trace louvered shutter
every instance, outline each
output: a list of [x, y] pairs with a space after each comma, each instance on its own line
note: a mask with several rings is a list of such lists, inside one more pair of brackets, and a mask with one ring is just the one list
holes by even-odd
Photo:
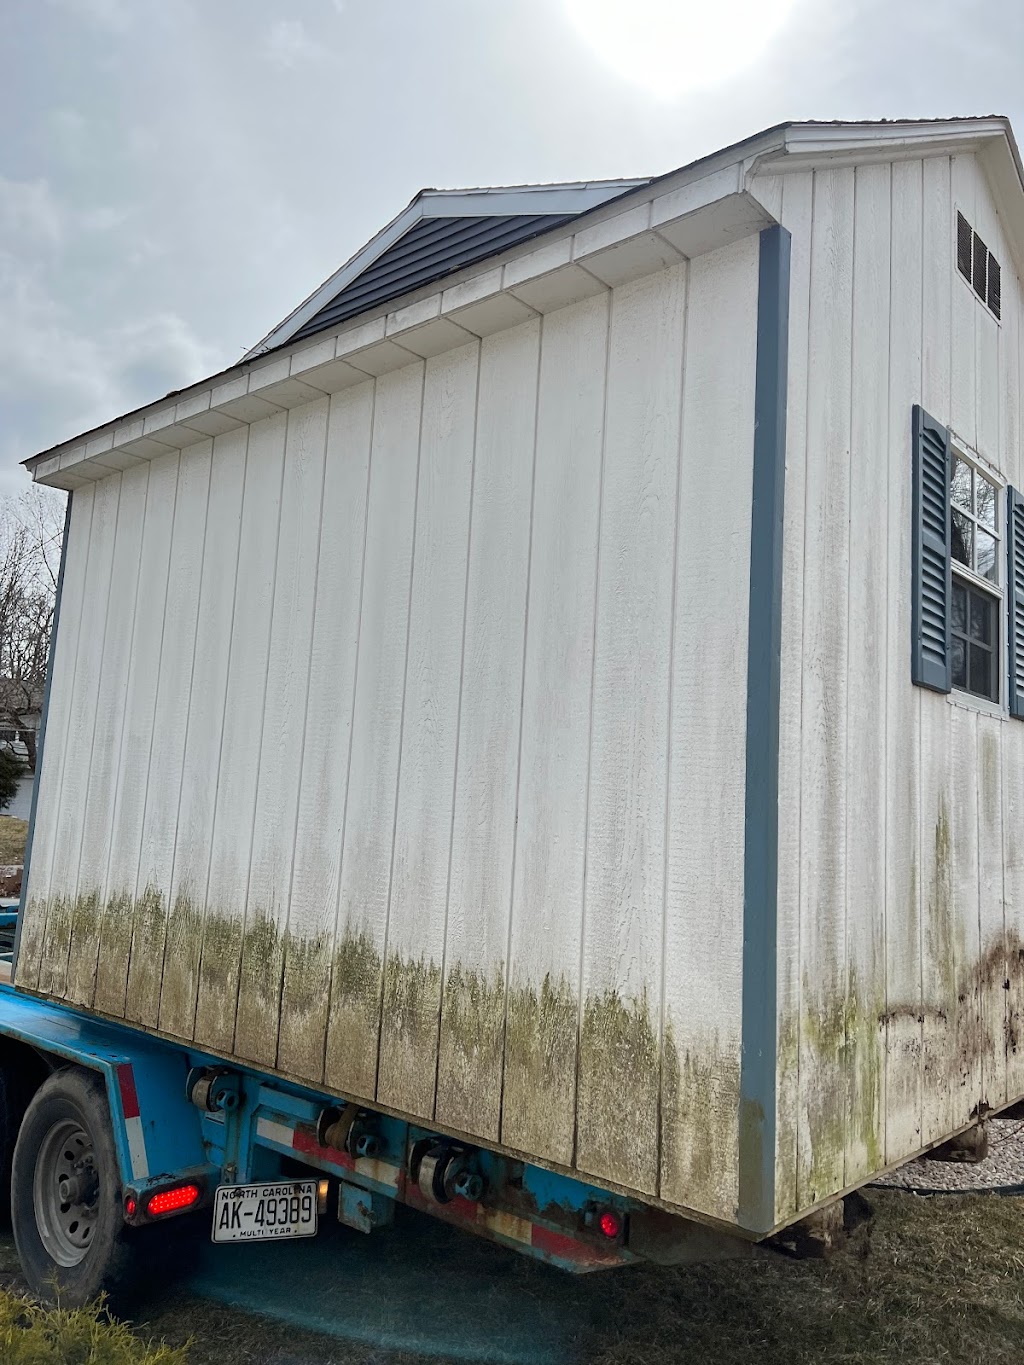
[[951, 593], [950, 506], [949, 476], [950, 450], [949, 431], [916, 405], [913, 412], [913, 538], [912, 603], [912, 679], [915, 684], [948, 693], [951, 689], [950, 610]]
[[1024, 497], [1014, 488], [1008, 486], [1006, 529], [1007, 557], [1008, 652], [1008, 694], [1010, 715], [1024, 720]]

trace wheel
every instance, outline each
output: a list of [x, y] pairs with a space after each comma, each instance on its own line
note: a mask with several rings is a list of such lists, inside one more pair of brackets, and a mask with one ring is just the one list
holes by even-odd
[[130, 1232], [123, 1221], [121, 1185], [105, 1086], [99, 1074], [67, 1068], [53, 1073], [41, 1086], [27, 1108], [18, 1135], [13, 1158], [11, 1211], [14, 1237], [22, 1268], [31, 1290], [39, 1298], [73, 1308], [90, 1302], [101, 1293], [114, 1294], [125, 1283], [131, 1259]]

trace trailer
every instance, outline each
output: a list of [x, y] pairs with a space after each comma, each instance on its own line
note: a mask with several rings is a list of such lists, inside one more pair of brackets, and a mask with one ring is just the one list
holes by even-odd
[[1005, 119], [781, 126], [658, 179], [423, 193], [234, 367], [27, 460], [35, 480], [69, 491], [69, 515], [13, 984], [0, 988], [0, 1052], [16, 1239], [31, 1284], [81, 1298], [115, 1282], [136, 1233], [184, 1213], [210, 1220], [215, 1240], [311, 1235], [324, 1209], [367, 1232], [402, 1201], [570, 1269], [749, 1252], [813, 1218], [862, 1184], [1024, 1097], [1024, 851], [1024, 510], [1021, 429], [1024, 176]]

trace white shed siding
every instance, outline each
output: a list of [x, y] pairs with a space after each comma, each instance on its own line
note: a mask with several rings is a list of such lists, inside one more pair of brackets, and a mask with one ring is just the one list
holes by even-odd
[[[781, 220], [794, 234], [784, 585], [780, 785], [778, 1126], [776, 1212], [780, 1220], [966, 1124], [979, 1104], [998, 1105], [1024, 1090], [1017, 1032], [1023, 987], [1019, 950], [1024, 893], [1019, 821], [1024, 729], [1018, 722], [913, 686], [910, 678], [911, 408], [918, 401], [1009, 482], [1020, 481], [1021, 289], [981, 168], [970, 154], [784, 174]], [[998, 325], [956, 271], [953, 235], [959, 206], [1003, 266], [1003, 319]]]
[[76, 1000], [209, 1047], [725, 1220], [735, 1216], [743, 885], [744, 726], [758, 246], [757, 236], [527, 321], [516, 327], [167, 456], [75, 494], [20, 982], [65, 994], [69, 925], [99, 969], [91, 1000], [86, 964], [70, 985]]

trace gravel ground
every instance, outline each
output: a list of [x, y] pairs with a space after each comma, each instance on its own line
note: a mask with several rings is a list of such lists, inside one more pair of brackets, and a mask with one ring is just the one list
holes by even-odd
[[988, 1121], [989, 1156], [977, 1164], [959, 1162], [937, 1161], [918, 1158], [879, 1179], [876, 1185], [917, 1191], [962, 1192], [991, 1191], [1012, 1189], [1016, 1192], [1024, 1192], [1024, 1120], [993, 1118]]

